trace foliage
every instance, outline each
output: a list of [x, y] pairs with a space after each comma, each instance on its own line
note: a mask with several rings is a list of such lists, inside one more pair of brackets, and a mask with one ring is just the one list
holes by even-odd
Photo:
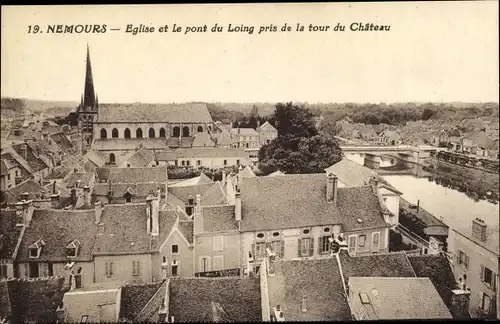
[[224, 170], [228, 176], [232, 172], [237, 173], [239, 169], [235, 166], [230, 166], [223, 168], [218, 169], [201, 167], [199, 168], [176, 166], [168, 166], [167, 168], [168, 178], [173, 180], [176, 179], [188, 179], [193, 178], [199, 176], [203, 173], [207, 176], [215, 181], [222, 181], [222, 173]]
[[491, 172], [498, 173], [500, 169], [499, 161], [495, 160], [481, 159], [451, 152], [441, 151], [436, 154], [436, 158], [443, 161], [454, 164], [470, 167], [480, 168]]
[[259, 154], [259, 169], [266, 174], [279, 170], [286, 173], [312, 173], [323, 172], [325, 168], [329, 167], [342, 159], [342, 152], [337, 141], [329, 134], [323, 132], [319, 133], [315, 126], [314, 115], [308, 110], [300, 106], [293, 105], [292, 103], [282, 104], [280, 103], [276, 105], [274, 119], [278, 129], [278, 137], [274, 140], [260, 149]]
[[332, 120], [321, 121], [319, 128], [317, 129], [321, 132], [327, 133], [332, 136], [336, 136], [339, 135], [342, 130], [342, 126], [339, 123]]
[[214, 121], [220, 121], [224, 123], [230, 123], [230, 122], [239, 118], [241, 118], [245, 115], [241, 112], [233, 111], [221, 108], [219, 105], [208, 103], [207, 107]]

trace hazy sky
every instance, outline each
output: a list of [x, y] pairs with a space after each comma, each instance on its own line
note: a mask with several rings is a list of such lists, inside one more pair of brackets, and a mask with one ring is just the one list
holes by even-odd
[[[214, 5], [81, 6], [2, 7], [1, 74], [1, 95], [35, 99], [79, 101], [83, 90], [86, 44], [90, 46], [95, 88], [101, 102], [174, 102], [197, 101], [246, 102], [265, 101], [352, 102], [436, 101], [499, 101], [498, 1], [481, 2], [302, 4]], [[156, 26], [175, 24], [183, 26], [207, 25], [208, 29], [216, 23], [227, 29], [228, 25], [254, 25], [254, 34], [242, 33], [154, 33], [133, 35], [125, 33], [126, 24]], [[106, 24], [108, 31], [103, 34], [47, 34], [47, 24]], [[347, 30], [352, 22], [369, 22], [391, 26], [390, 32], [355, 32]], [[307, 32], [310, 23], [317, 25], [346, 25], [346, 32]], [[256, 34], [261, 25], [283, 26], [284, 22], [292, 26], [292, 32]], [[40, 25], [43, 34], [28, 34], [28, 25]], [[297, 23], [305, 25], [307, 30], [301, 33], [294, 31]], [[109, 31], [118, 27], [122, 31]]]

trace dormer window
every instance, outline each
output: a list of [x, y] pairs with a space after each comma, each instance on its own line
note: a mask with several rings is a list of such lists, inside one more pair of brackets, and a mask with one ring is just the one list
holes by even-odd
[[32, 258], [38, 258], [40, 253], [39, 254], [40, 250], [39, 248], [30, 248], [29, 251], [29, 257]]
[[324, 233], [329, 233], [330, 232], [330, 228], [329, 227], [325, 227], [323, 230]]
[[66, 254], [68, 258], [73, 258], [77, 257], [78, 253], [79, 245], [80, 247], [80, 242], [76, 239], [75, 238], [66, 248]]
[[29, 251], [29, 258], [39, 258], [40, 256], [42, 247], [46, 244], [45, 243], [41, 238], [34, 243], [28, 247]]
[[305, 235], [309, 235], [310, 233], [310, 229], [304, 229], [302, 233]]
[[265, 237], [264, 233], [258, 233], [257, 235], [257, 239], [264, 239]]
[[280, 236], [280, 233], [278, 232], [273, 232], [272, 236], [275, 238]]

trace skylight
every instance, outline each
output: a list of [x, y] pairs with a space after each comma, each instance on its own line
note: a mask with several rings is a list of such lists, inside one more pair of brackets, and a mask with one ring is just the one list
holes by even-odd
[[359, 294], [362, 304], [370, 304], [370, 300], [367, 294], [365, 293], [361, 293]]

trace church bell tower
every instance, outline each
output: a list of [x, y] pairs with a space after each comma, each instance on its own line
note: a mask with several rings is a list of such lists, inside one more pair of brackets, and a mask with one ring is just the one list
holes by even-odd
[[94, 123], [97, 119], [98, 109], [98, 99], [95, 93], [92, 72], [89, 48], [87, 44], [86, 68], [84, 88], [84, 92], [77, 110], [78, 125], [81, 133], [82, 144], [82, 155], [89, 151], [93, 140], [94, 127]]

